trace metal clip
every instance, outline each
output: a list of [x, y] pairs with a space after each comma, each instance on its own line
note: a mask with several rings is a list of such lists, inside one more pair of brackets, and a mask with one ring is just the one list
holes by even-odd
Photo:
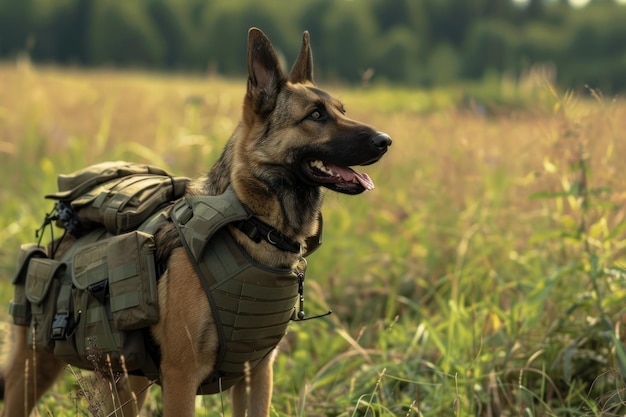
[[299, 303], [298, 310], [296, 315], [294, 310], [294, 315], [292, 318], [293, 321], [304, 321], [327, 316], [333, 313], [331, 309], [326, 313], [309, 317], [305, 317], [304, 304], [304, 284], [305, 274], [307, 266], [307, 262], [305, 258], [301, 258], [300, 261], [301, 268], [297, 268]]

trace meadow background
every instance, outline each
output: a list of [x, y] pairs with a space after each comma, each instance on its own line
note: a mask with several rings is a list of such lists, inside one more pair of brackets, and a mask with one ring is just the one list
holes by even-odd
[[[391, 135], [395, 142], [380, 163], [366, 168], [377, 189], [356, 197], [326, 193], [324, 243], [309, 259], [305, 296], [309, 315], [333, 309], [332, 316], [292, 325], [276, 365], [272, 416], [622, 416], [626, 414], [626, 102], [619, 95], [621, 54], [613, 57], [614, 67], [589, 56], [587, 64], [598, 63], [593, 79], [568, 86], [579, 78], [560, 80], [554, 64], [524, 66], [512, 71], [487, 72], [475, 79], [454, 78], [442, 83], [390, 82], [390, 78], [336, 77], [321, 77], [319, 84], [344, 101], [349, 117], [368, 122]], [[217, 72], [160, 72], [131, 68], [56, 66], [36, 61], [34, 46], [8, 57], [0, 66], [0, 302], [7, 306], [13, 291], [11, 283], [19, 243], [36, 241], [35, 232], [52, 206], [42, 195], [56, 191], [56, 176], [105, 160], [119, 159], [152, 163], [178, 175], [199, 176], [216, 160], [238, 121], [246, 79]], [[92, 387], [89, 379], [69, 370], [38, 408], [38, 415], [65, 417], [90, 415], [90, 400], [81, 392]], [[227, 396], [197, 397], [197, 416], [230, 415]], [[0, 308], [0, 356], [5, 357], [9, 344], [10, 316]], [[22, 2], [49, 6], [37, 9], [42, 17], [73, 9], [71, 1], [59, 3], [58, 10], [42, 0]], [[160, 389], [152, 388], [144, 416], [160, 415]], [[431, 75], [446, 67], [446, 60], [432, 66], [409, 63]], [[329, 43], [317, 42], [312, 31], [313, 50], [328, 58]], [[591, 18], [589, 27], [607, 29], [595, 42], [614, 38], [611, 31]], [[297, 39], [273, 37], [274, 44], [299, 43]], [[523, 33], [538, 33], [547, 21], [538, 22]], [[605, 7], [625, 7], [598, 1], [593, 16]], [[584, 20], [580, 11], [569, 10], [568, 18]], [[255, 15], [246, 15], [238, 23], [255, 24]], [[554, 23], [554, 8], [542, 18]], [[0, 19], [6, 11], [11, 2], [0, 5]], [[234, 2], [231, 17], [241, 17]], [[332, 46], [350, 50], [350, 42]], [[246, 28], [237, 34], [243, 42]]]
[[[278, 359], [272, 416], [449, 416], [545, 416], [622, 415], [626, 410], [624, 335], [625, 325], [626, 169], [626, 104], [591, 90], [580, 96], [558, 92], [538, 77], [533, 81], [500, 87], [504, 100], [528, 103], [526, 107], [494, 116], [463, 101], [463, 91], [331, 87], [345, 103], [349, 116], [369, 122], [394, 137], [394, 145], [380, 163], [366, 169], [377, 185], [374, 191], [355, 197], [326, 194], [324, 244], [310, 259], [305, 296], [309, 314], [333, 310], [331, 317], [290, 325], [288, 344]], [[0, 208], [1, 269], [0, 296], [3, 306], [11, 299], [15, 257], [20, 243], [35, 241], [34, 233], [52, 205], [41, 196], [56, 189], [56, 175], [104, 160], [121, 159], [154, 163], [180, 175], [199, 176], [213, 163], [237, 122], [244, 90], [243, 80], [107, 71], [87, 71], [40, 68], [24, 63], [0, 66]], [[39, 415], [70, 416], [87, 415], [88, 405], [79, 395], [79, 380], [70, 372], [39, 408]], [[198, 397], [198, 416], [222, 416], [221, 397]], [[160, 390], [153, 389], [146, 415], [158, 415]], [[0, 313], [6, 354], [9, 317], [4, 309]]]

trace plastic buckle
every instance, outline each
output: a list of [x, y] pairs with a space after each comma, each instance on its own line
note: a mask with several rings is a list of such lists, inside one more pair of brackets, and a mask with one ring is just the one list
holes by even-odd
[[68, 319], [69, 317], [67, 313], [57, 313], [54, 317], [52, 325], [51, 340], [64, 340], [66, 339], [68, 324]]

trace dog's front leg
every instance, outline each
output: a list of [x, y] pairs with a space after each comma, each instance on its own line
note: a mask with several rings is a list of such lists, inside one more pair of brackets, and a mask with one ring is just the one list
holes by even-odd
[[168, 271], [162, 276], [158, 285], [160, 313], [161, 319], [152, 329], [152, 333], [161, 349], [161, 372], [163, 399], [163, 417], [193, 417], [195, 409], [195, 396], [199, 385], [205, 377], [209, 375], [215, 364], [216, 353], [218, 348], [218, 337], [208, 300], [184, 249], [179, 247], [171, 253]]
[[189, 376], [194, 373], [187, 369], [167, 366], [162, 364], [162, 375], [163, 383], [162, 387], [163, 397], [163, 417], [193, 417], [195, 412], [195, 396], [198, 384], [195, 378]]
[[231, 399], [233, 410], [233, 417], [265, 417], [269, 416], [269, 412], [271, 400], [273, 384], [273, 363], [277, 353], [276, 348], [261, 362], [243, 379], [233, 386], [231, 390]]

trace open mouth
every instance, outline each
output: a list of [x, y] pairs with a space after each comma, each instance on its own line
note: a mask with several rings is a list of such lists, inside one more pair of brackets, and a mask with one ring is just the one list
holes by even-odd
[[317, 185], [323, 186], [338, 192], [349, 194], [358, 194], [364, 191], [374, 189], [374, 184], [370, 177], [365, 173], [359, 173], [349, 167], [344, 167], [319, 160], [310, 160], [303, 163], [303, 170], [306, 177]]

